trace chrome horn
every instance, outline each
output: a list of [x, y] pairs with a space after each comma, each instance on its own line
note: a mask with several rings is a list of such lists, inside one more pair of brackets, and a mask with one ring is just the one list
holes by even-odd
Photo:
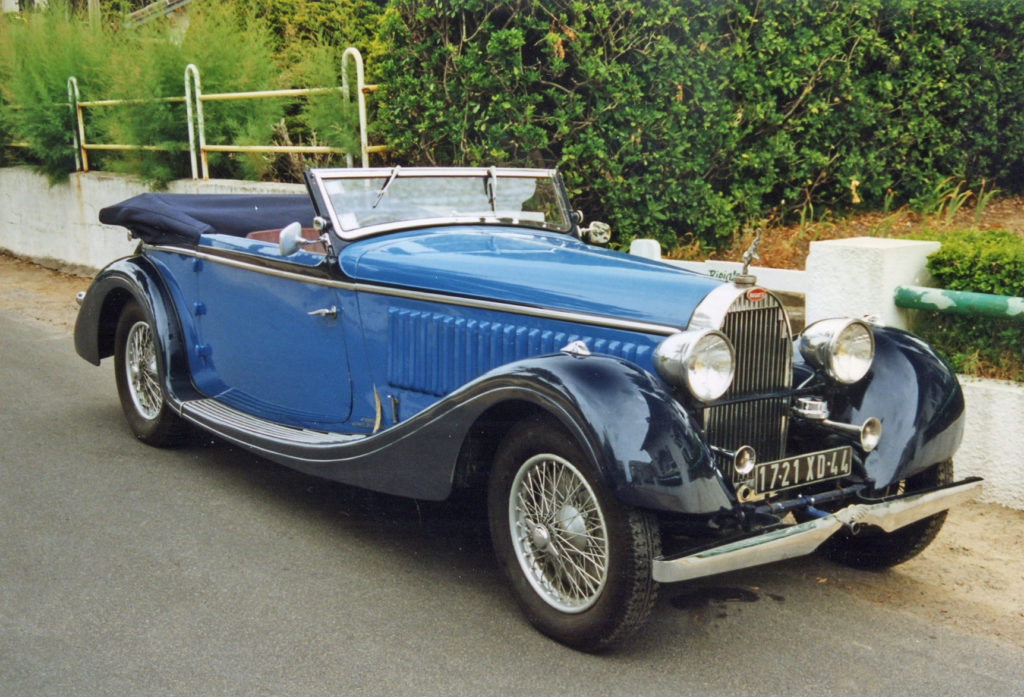
[[827, 418], [829, 412], [825, 400], [804, 397], [798, 399], [793, 411], [799, 417], [809, 422], [819, 424], [823, 427], [838, 433], [857, 438], [864, 452], [870, 452], [877, 446], [881, 436], [882, 427], [880, 421], [874, 417], [869, 417], [860, 425], [850, 424], [833, 421]]
[[874, 417], [869, 417], [860, 426], [832, 421], [827, 418], [820, 421], [821, 425], [833, 431], [858, 438], [862, 449], [866, 452], [870, 452], [877, 446], [880, 439], [882, 427], [880, 421]]

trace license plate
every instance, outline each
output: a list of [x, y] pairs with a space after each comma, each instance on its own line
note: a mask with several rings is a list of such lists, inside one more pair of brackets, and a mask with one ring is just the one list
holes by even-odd
[[851, 474], [852, 449], [849, 445], [841, 447], [802, 455], [755, 465], [753, 488], [757, 495], [779, 492], [813, 483], [839, 478]]

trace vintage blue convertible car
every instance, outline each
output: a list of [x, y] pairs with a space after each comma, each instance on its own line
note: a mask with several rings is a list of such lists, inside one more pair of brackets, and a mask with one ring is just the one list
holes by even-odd
[[571, 646], [593, 651], [617, 643], [637, 629], [651, 612], [658, 586], [819, 551], [842, 563], [877, 568], [900, 563], [921, 551], [935, 537], [950, 505], [975, 495], [979, 480], [953, 481], [951, 459], [962, 437], [964, 402], [956, 377], [925, 343], [904, 332], [845, 317], [816, 322], [794, 337], [780, 300], [747, 275], [725, 282], [586, 244], [602, 227], [581, 228], [557, 172], [547, 170], [396, 168], [308, 171], [308, 195], [212, 196], [145, 194], [100, 211], [102, 222], [124, 226], [141, 241], [136, 255], [113, 262], [98, 274], [83, 300], [74, 336], [79, 355], [95, 364], [112, 355], [122, 408], [136, 437], [155, 446], [171, 444], [193, 426], [311, 475], [401, 496], [440, 501], [459, 489], [485, 496], [496, 558], [525, 614], [539, 630]]

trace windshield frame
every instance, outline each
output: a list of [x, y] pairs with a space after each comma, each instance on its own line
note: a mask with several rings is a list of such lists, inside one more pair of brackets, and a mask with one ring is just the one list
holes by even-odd
[[[571, 210], [561, 177], [556, 169], [457, 167], [397, 167], [313, 169], [309, 171], [318, 198], [323, 204], [323, 213], [330, 221], [332, 230], [337, 237], [346, 242], [395, 231], [419, 227], [458, 224], [493, 225], [505, 227], [522, 227], [569, 234], [572, 230]], [[391, 184], [396, 179], [439, 177], [461, 177], [495, 181], [500, 190], [501, 179], [517, 178], [547, 179], [551, 181], [563, 223], [557, 224], [521, 218], [500, 217], [496, 215], [467, 215], [426, 217], [375, 224], [346, 229], [341, 224], [339, 213], [335, 208], [328, 187], [328, 182], [341, 179], [379, 179]]]

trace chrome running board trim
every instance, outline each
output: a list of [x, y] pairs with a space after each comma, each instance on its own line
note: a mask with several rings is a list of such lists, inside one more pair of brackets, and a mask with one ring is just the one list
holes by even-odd
[[220, 433], [221, 429], [215, 428], [214, 425], [228, 428], [232, 430], [282, 442], [304, 445], [321, 445], [342, 444], [365, 438], [364, 434], [341, 434], [287, 426], [248, 414], [210, 398], [182, 402], [181, 415], [188, 420], [210, 430]]
[[875, 504], [853, 504], [824, 517], [735, 541], [688, 555], [669, 558], [659, 557], [652, 561], [652, 577], [656, 582], [667, 583], [690, 580], [810, 554], [841, 528], [863, 525], [877, 526], [886, 532], [890, 532], [974, 498], [981, 492], [982, 482], [979, 478], [940, 489]]

